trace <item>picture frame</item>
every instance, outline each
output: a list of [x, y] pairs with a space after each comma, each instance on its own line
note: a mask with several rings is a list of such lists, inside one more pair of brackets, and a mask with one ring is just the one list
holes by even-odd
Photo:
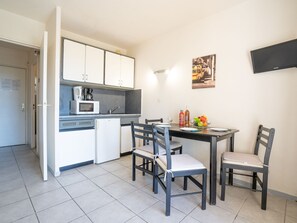
[[215, 87], [215, 83], [216, 59], [216, 54], [211, 54], [213, 55], [209, 55], [195, 58], [192, 61], [192, 89], [205, 88], [211, 88]]

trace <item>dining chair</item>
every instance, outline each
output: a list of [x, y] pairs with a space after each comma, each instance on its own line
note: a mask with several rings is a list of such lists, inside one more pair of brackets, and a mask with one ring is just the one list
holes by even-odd
[[[136, 169], [141, 171], [144, 176], [144, 173], [147, 173], [153, 176], [154, 164], [155, 155], [154, 150], [153, 138], [152, 125], [140, 123], [131, 122], [132, 142], [132, 180], [135, 181], [136, 179]], [[141, 164], [137, 164], [136, 159], [138, 157], [142, 159], [142, 163]], [[163, 149], [159, 151], [160, 154], [164, 154], [167, 152]], [[137, 145], [137, 140], [143, 141], [142, 145]], [[153, 184], [153, 190], [154, 188], [154, 183]], [[154, 178], [153, 177], [153, 182], [154, 182]]]
[[[182, 154], [182, 144], [179, 142], [175, 141], [174, 142], [171, 138], [170, 136], [170, 147], [174, 155], [176, 151], [179, 151], [179, 154]], [[154, 124], [163, 123], [163, 118], [159, 118], [161, 119], [145, 119], [145, 123], [148, 124]]]
[[[255, 146], [253, 154], [234, 152], [224, 152], [221, 157], [221, 200], [225, 200], [225, 184], [227, 169], [228, 169], [229, 178], [229, 182], [233, 183], [233, 176], [234, 174], [246, 176], [253, 178], [252, 183], [252, 189], [256, 190], [258, 182], [262, 189], [261, 202], [261, 209], [266, 210], [267, 198], [268, 181], [269, 161], [270, 156], [275, 132], [275, 128], [267, 128], [262, 125], [260, 125], [258, 129]], [[252, 172], [252, 174], [248, 174], [238, 173], [233, 172], [234, 169]], [[262, 151], [264, 155], [264, 158], [259, 157], [259, 153], [262, 154]], [[262, 180], [259, 178], [258, 173], [262, 173]]]
[[[165, 215], [170, 217], [171, 198], [183, 195], [190, 195], [200, 193], [202, 193], [201, 209], [204, 210], [206, 209], [206, 198], [207, 170], [205, 166], [199, 161], [187, 154], [177, 154], [172, 156], [170, 152], [170, 148], [169, 131], [168, 127], [161, 127], [157, 125], [153, 125], [153, 129], [154, 145], [156, 157], [154, 171], [154, 193], [157, 194], [158, 192], [158, 182], [166, 194], [166, 204]], [[187, 191], [188, 181], [189, 178], [199, 189], [199, 191], [189, 192], [184, 193], [172, 194], [171, 187], [172, 189], [172, 178], [183, 177], [183, 189]], [[202, 184], [192, 176], [195, 175], [202, 175]], [[166, 150], [166, 154], [161, 155], [160, 150]], [[163, 171], [159, 173], [159, 169]]]

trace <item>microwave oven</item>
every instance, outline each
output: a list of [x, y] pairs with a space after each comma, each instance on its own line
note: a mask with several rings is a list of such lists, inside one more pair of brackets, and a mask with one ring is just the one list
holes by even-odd
[[70, 113], [73, 114], [99, 114], [99, 101], [71, 101], [70, 109]]

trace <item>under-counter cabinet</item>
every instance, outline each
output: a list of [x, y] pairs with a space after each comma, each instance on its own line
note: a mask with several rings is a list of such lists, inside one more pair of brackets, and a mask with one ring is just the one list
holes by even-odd
[[129, 57], [106, 51], [105, 54], [105, 85], [108, 85], [120, 87], [133, 88], [134, 86], [134, 62], [135, 64], [134, 58]]
[[132, 151], [132, 138], [131, 125], [124, 125], [126, 126], [121, 126], [121, 154], [127, 153]]
[[63, 39], [63, 79], [66, 80], [99, 84], [103, 84], [104, 68], [104, 50], [73, 41], [67, 39]]
[[75, 130], [71, 131], [59, 132], [59, 138], [58, 136], [59, 141], [58, 146], [59, 147], [57, 151], [59, 151], [58, 158], [59, 156], [59, 166], [63, 168], [64, 167], [68, 167], [72, 165], [75, 165], [94, 160], [95, 156], [95, 129], [87, 129], [85, 130]]

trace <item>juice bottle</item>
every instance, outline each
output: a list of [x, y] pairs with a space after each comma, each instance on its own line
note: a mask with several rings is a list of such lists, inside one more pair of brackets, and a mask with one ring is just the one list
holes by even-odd
[[186, 109], [185, 114], [185, 126], [188, 127], [190, 126], [190, 113], [188, 109]]
[[185, 124], [185, 116], [183, 110], [180, 110], [179, 117], [179, 126], [184, 126]]

